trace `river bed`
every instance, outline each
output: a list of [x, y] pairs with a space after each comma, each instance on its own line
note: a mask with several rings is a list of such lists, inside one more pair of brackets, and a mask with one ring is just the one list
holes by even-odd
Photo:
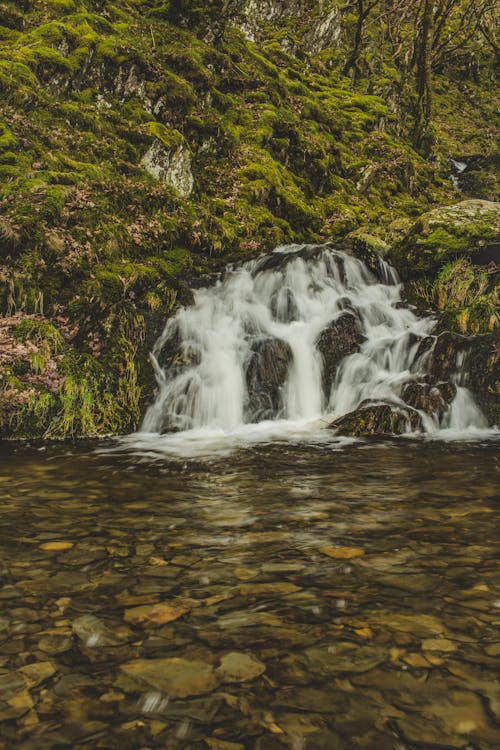
[[153, 453], [120, 443], [42, 446], [0, 445], [1, 540], [0, 639], [0, 749], [35, 750], [67, 748], [226, 750], [401, 750], [441, 748], [492, 750], [500, 747], [500, 598], [498, 564], [498, 442], [447, 443], [401, 440], [349, 444], [278, 441], [245, 446], [223, 455], [186, 457]]

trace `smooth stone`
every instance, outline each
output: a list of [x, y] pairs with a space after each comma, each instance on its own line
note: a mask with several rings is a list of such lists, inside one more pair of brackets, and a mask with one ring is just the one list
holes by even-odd
[[328, 688], [324, 689], [318, 689], [310, 687], [300, 687], [292, 690], [284, 691], [275, 698], [272, 705], [281, 708], [296, 709], [302, 711], [308, 711], [327, 714], [337, 713], [345, 713], [349, 703], [347, 695], [339, 691], [335, 692], [331, 692]]
[[98, 618], [93, 615], [84, 615], [73, 621], [72, 626], [73, 631], [84, 644], [85, 646], [90, 647], [117, 646], [123, 645], [124, 639], [119, 637]]
[[183, 698], [212, 692], [218, 686], [218, 679], [211, 665], [203, 662], [189, 660], [182, 658], [159, 658], [147, 660], [141, 659], [131, 661], [120, 666], [122, 674], [115, 685], [124, 689], [140, 690], [151, 689], [166, 693], [172, 697]]
[[349, 642], [339, 642], [329, 647], [322, 647], [316, 646], [305, 650], [305, 657], [315, 673], [322, 674], [327, 674], [348, 672], [357, 673], [367, 672], [388, 659], [389, 655], [385, 648], [378, 646], [367, 646]]
[[42, 662], [37, 662], [26, 665], [22, 667], [17, 671], [25, 678], [29, 688], [34, 687], [45, 681], [54, 675], [56, 671], [54, 664], [50, 661], [46, 661]]
[[0, 674], [0, 700], [5, 701], [6, 702], [25, 689], [26, 685], [26, 682], [21, 675], [16, 672], [9, 672], [4, 674]]
[[73, 641], [71, 636], [60, 634], [61, 635], [54, 634], [43, 636], [38, 642], [38, 648], [42, 651], [48, 654], [56, 654], [63, 653], [71, 648], [73, 644]]
[[143, 624], [158, 627], [164, 625], [181, 617], [188, 612], [190, 608], [181, 602], [166, 603], [148, 604], [125, 610], [124, 620], [133, 624]]
[[360, 548], [350, 547], [339, 547], [327, 546], [319, 550], [322, 554], [326, 555], [334, 559], [352, 559], [364, 555], [364, 550]]
[[64, 541], [53, 541], [51, 542], [47, 542], [39, 545], [39, 549], [46, 551], [57, 552], [66, 550], [70, 549], [74, 546], [74, 542]]
[[254, 656], [250, 654], [239, 652], [230, 652], [221, 658], [221, 662], [220, 667], [215, 671], [224, 683], [240, 682], [246, 682], [255, 679], [265, 672], [266, 666]]
[[275, 583], [266, 583], [242, 584], [237, 587], [242, 596], [256, 596], [267, 595], [276, 596], [287, 595], [298, 591], [301, 589], [294, 584], [286, 582], [279, 582]]
[[206, 738], [204, 741], [207, 746], [210, 750], [244, 750], [244, 746], [241, 744], [227, 741], [216, 738]]
[[431, 639], [426, 639], [422, 641], [422, 650], [427, 651], [452, 652], [457, 650], [457, 645], [453, 642], [445, 638], [435, 638]]

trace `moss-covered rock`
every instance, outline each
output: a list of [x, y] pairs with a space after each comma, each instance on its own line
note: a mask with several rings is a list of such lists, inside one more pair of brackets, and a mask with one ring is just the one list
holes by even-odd
[[355, 410], [333, 421], [329, 426], [337, 435], [358, 437], [379, 436], [384, 437], [403, 434], [407, 432], [420, 430], [422, 426], [421, 418], [417, 411], [411, 408], [407, 408], [380, 403], [371, 405], [362, 405]]
[[482, 200], [467, 200], [451, 206], [437, 208], [422, 215], [408, 234], [391, 249], [390, 258], [404, 279], [434, 274], [447, 263], [459, 257], [467, 257], [476, 265], [500, 262], [500, 204]]

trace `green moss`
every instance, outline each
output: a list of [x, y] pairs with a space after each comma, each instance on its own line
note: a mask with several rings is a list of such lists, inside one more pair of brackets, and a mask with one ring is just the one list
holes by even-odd
[[42, 345], [48, 347], [51, 353], [58, 354], [64, 350], [66, 345], [61, 334], [55, 326], [46, 320], [35, 318], [26, 318], [14, 328], [12, 336], [16, 339], [24, 343], [29, 341], [38, 346]]

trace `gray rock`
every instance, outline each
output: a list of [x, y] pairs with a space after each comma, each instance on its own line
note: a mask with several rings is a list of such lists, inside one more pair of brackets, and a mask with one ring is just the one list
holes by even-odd
[[282, 390], [286, 382], [290, 364], [292, 360], [292, 352], [290, 346], [285, 342], [279, 339], [266, 338], [257, 341], [252, 345], [251, 352], [246, 368], [246, 377], [248, 398], [246, 408], [247, 416], [250, 421], [255, 422], [279, 417], [282, 412], [283, 406]]
[[344, 358], [358, 351], [365, 338], [361, 331], [359, 323], [353, 314], [345, 312], [323, 329], [320, 333], [316, 342], [316, 347], [322, 356], [323, 364], [322, 381], [324, 394], [327, 401], [329, 400], [332, 385], [339, 366]]

